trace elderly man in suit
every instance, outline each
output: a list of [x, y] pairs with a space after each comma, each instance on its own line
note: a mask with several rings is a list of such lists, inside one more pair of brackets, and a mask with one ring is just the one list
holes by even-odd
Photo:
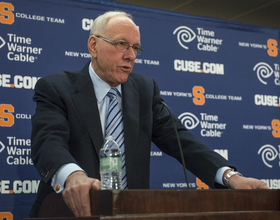
[[[81, 71], [73, 72], [61, 72], [44, 77], [38, 81], [36, 85], [34, 99], [37, 103], [36, 113], [32, 118], [32, 159], [42, 179], [38, 191], [36, 200], [30, 213], [31, 218], [37, 216], [42, 201], [50, 192], [62, 193], [64, 201], [76, 216], [90, 216], [90, 205], [89, 190], [100, 188], [99, 159], [99, 151], [104, 141], [109, 100], [107, 94], [112, 87], [117, 93], [118, 104], [121, 110], [123, 118], [122, 122], [124, 137], [120, 142], [124, 147], [123, 153], [125, 160], [124, 188], [133, 189], [149, 189], [149, 174], [151, 142], [155, 143], [162, 151], [182, 162], [178, 148], [176, 138], [169, 113], [163, 105], [155, 101], [154, 97], [159, 95], [159, 89], [157, 84], [152, 78], [139, 74], [131, 73], [137, 54], [142, 51], [139, 30], [133, 21], [131, 16], [124, 12], [107, 12], [96, 19], [93, 23], [88, 43], [88, 48], [91, 55], [91, 60]], [[203, 181], [213, 188], [229, 187], [239, 189], [254, 189], [261, 188], [268, 189], [264, 182], [256, 179], [242, 177], [228, 161], [203, 144], [186, 129], [175, 116], [173, 116], [182, 144], [186, 167]]]

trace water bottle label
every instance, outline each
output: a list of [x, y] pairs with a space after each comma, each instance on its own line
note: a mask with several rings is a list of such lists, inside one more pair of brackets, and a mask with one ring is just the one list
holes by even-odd
[[116, 157], [114, 158], [104, 158], [100, 159], [100, 170], [105, 170], [120, 169], [122, 168], [121, 159], [121, 158]]

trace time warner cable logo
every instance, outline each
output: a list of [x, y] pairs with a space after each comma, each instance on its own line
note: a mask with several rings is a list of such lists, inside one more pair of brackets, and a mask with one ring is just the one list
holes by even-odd
[[253, 71], [255, 71], [259, 80], [262, 84], [267, 85], [267, 79], [273, 75], [274, 72], [275, 77], [274, 84], [280, 86], [280, 83], [279, 64], [274, 63], [274, 69], [268, 64], [264, 62], [259, 62], [254, 66]]
[[0, 49], [6, 44], [5, 40], [0, 36]]
[[5, 145], [0, 141], [0, 153], [5, 149]]
[[173, 34], [176, 34], [177, 32], [177, 40], [180, 45], [185, 49], [189, 49], [188, 47], [184, 45], [184, 43], [188, 43], [194, 40], [196, 36], [196, 35], [193, 30], [189, 28], [186, 26], [180, 26], [174, 30]]
[[213, 138], [214, 137], [218, 137], [218, 138], [222, 136], [223, 132], [226, 128], [227, 123], [219, 123], [219, 119], [218, 115], [212, 115], [205, 113], [200, 113], [200, 121], [194, 114], [187, 112], [181, 114], [178, 118], [185, 127], [189, 130], [191, 130], [195, 128], [200, 124], [201, 129], [200, 134], [203, 137], [209, 137]]
[[188, 130], [192, 130], [193, 129], [199, 124], [199, 120], [194, 114], [187, 112], [180, 114], [178, 118], [178, 119], [182, 121], [181, 122]]
[[265, 165], [270, 168], [271, 168], [274, 166], [270, 164], [270, 162], [275, 160], [278, 156], [279, 158], [279, 168], [280, 166], [280, 145], [278, 145], [279, 149], [279, 153], [275, 147], [269, 144], [266, 144], [259, 149], [258, 154], [261, 155], [262, 160]]
[[195, 39], [197, 39], [197, 49], [201, 51], [216, 52], [218, 51], [220, 45], [221, 47], [223, 40], [224, 39], [221, 39], [215, 38], [215, 32], [212, 30], [207, 30], [203, 28], [199, 27], [196, 28], [197, 32], [196, 34], [193, 30], [186, 26], [179, 26], [173, 31], [173, 35], [177, 35], [177, 40], [181, 47], [185, 49], [189, 49], [189, 47], [185, 45], [191, 42]]

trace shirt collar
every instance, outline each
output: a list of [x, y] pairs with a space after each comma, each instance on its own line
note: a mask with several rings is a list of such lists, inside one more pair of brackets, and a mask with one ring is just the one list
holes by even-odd
[[[96, 97], [99, 103], [104, 99], [111, 88], [111, 86], [101, 79], [95, 72], [92, 67], [92, 62], [90, 62], [89, 68], [89, 72], [92, 82], [94, 86], [94, 90], [96, 95]], [[121, 84], [114, 88], [117, 88], [120, 94], [122, 94], [121, 91]]]

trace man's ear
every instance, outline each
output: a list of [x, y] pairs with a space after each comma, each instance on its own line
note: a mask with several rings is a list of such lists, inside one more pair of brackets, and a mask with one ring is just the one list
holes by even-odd
[[91, 56], [96, 58], [97, 54], [96, 46], [97, 44], [96, 37], [93, 35], [91, 35], [88, 40], [88, 48], [89, 52], [91, 55]]

